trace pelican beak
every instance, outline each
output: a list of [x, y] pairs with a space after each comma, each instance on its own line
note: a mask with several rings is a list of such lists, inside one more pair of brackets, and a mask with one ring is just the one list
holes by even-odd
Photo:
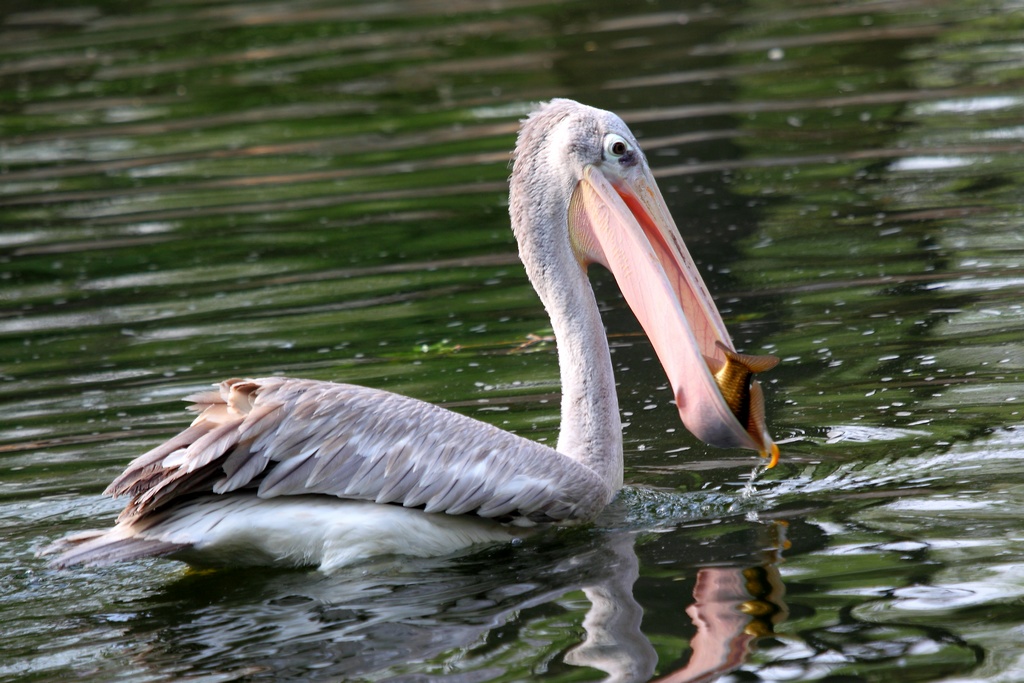
[[683, 241], [660, 192], [644, 162], [623, 170], [616, 164], [588, 165], [571, 198], [569, 210], [570, 235], [577, 258], [583, 267], [596, 262], [608, 267], [648, 336], [670, 380], [681, 419], [689, 431], [710, 445], [754, 449], [770, 459], [769, 468], [777, 462], [779, 451], [766, 429], [763, 393], [753, 374], [774, 366], [779, 360], [772, 356], [753, 356], [736, 353], [719, 313]]

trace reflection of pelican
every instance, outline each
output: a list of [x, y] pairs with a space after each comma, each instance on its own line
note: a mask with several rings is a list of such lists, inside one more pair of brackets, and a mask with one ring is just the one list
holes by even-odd
[[[682, 421], [695, 435], [717, 446], [752, 448], [775, 458], [779, 452], [765, 429], [762, 390], [748, 375], [771, 363], [734, 352], [723, 323], [681, 239], [633, 135], [617, 116], [567, 100], [556, 100], [529, 116], [519, 135], [511, 181], [510, 214], [526, 270], [550, 316], [557, 341], [562, 380], [562, 428], [556, 450], [416, 400], [356, 386], [292, 379], [227, 380], [217, 391], [193, 397], [200, 414], [190, 428], [132, 462], [106, 491], [131, 497], [113, 530], [75, 535], [59, 544], [58, 564], [95, 563], [185, 551], [217, 561], [341, 565], [371, 554], [394, 552], [427, 555], [508, 533], [491, 521], [554, 522], [593, 518], [612, 498], [623, 482], [621, 430], [611, 361], [598, 310], [587, 276], [587, 265], [597, 262], [609, 268], [647, 333], [669, 376]], [[476, 521], [411, 513], [405, 508], [476, 517]]]
[[[634, 683], [650, 680], [656, 670], [671, 683], [708, 683], [746, 664], [757, 635], [768, 635], [786, 613], [776, 551], [737, 559], [740, 565], [701, 566], [730, 549], [717, 545], [693, 548], [694, 563], [687, 562], [672, 576], [680, 580], [695, 571], [697, 577], [662, 585], [659, 577], [640, 578], [638, 550], [647, 558], [664, 551], [633, 543], [646, 529], [604, 530], [578, 536], [575, 544], [532, 542], [530, 556], [501, 548], [452, 559], [408, 560], [365, 565], [324, 576], [306, 573], [247, 571], [243, 580], [233, 571], [185, 573], [125, 608], [148, 618], [129, 619], [121, 638], [136, 645], [138, 674], [159, 672], [170, 660], [181, 678], [222, 678], [247, 669], [286, 679], [292, 671], [311, 681], [436, 678], [439, 671], [456, 672], [471, 680], [482, 671], [530, 672], [554, 664], [579, 625], [585, 634], [560, 657], [566, 665], [604, 671], [604, 683]], [[672, 646], [686, 630], [684, 610], [697, 629], [678, 661]], [[532, 646], [511, 654], [505, 639], [512, 633]], [[662, 662], [647, 636], [667, 628], [657, 635]], [[643, 606], [634, 595], [634, 582], [642, 583], [637, 592], [648, 596]], [[647, 629], [640, 628], [646, 606], [649, 610]], [[591, 679], [595, 675], [584, 671], [575, 678]], [[761, 524], [752, 528], [760, 539]]]
[[741, 666], [749, 657], [753, 643], [759, 638], [773, 635], [775, 626], [788, 616], [788, 610], [784, 601], [784, 588], [776, 562], [768, 562], [763, 565], [746, 568], [730, 567], [705, 567], [698, 570], [693, 596], [695, 601], [685, 609], [697, 630], [690, 642], [691, 655], [686, 665], [657, 679], [656, 683], [703, 683], [713, 681]]
[[[788, 615], [782, 597], [784, 589], [776, 564], [769, 562], [764, 565], [747, 568], [733, 567], [704, 567], [698, 570], [693, 594], [694, 602], [685, 609], [698, 631], [690, 642], [690, 657], [686, 665], [656, 679], [656, 683], [708, 683], [740, 667], [750, 655], [752, 643], [760, 637], [772, 635], [777, 624]], [[656, 653], [639, 626], [643, 611], [632, 595], [631, 586], [636, 577], [625, 572], [637, 567], [636, 557], [617, 552], [613, 557], [618, 562], [605, 580], [582, 589], [592, 604], [583, 623], [588, 638], [565, 655], [565, 663], [598, 669], [608, 673], [604, 683], [621, 683], [650, 680], [656, 661]]]
[[776, 564], [769, 564], [744, 569], [732, 567], [706, 567], [699, 570], [694, 591], [694, 603], [685, 609], [698, 630], [690, 642], [691, 656], [686, 666], [659, 679], [659, 683], [694, 683], [713, 680], [741, 666], [750, 654], [752, 644], [759, 638], [774, 635], [774, 627], [788, 615], [783, 599], [784, 589]]

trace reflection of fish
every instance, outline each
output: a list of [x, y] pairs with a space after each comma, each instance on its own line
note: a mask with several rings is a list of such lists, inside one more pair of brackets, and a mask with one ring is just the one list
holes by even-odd
[[776, 565], [754, 566], [741, 571], [746, 591], [750, 594], [750, 598], [737, 606], [738, 611], [750, 617], [750, 622], [744, 627], [744, 634], [760, 637], [774, 635], [774, 627], [777, 621], [784, 619], [787, 613], [781, 595], [781, 582]]
[[[771, 355], [753, 355], [737, 353], [717, 340], [715, 345], [725, 354], [725, 362], [714, 374], [715, 381], [726, 403], [740, 424], [744, 425], [752, 436], [762, 433], [764, 426], [764, 399], [759, 383], [752, 379], [753, 374], [774, 368], [779, 362], [779, 358]], [[771, 444], [769, 468], [777, 463], [779, 456], [778, 446]]]

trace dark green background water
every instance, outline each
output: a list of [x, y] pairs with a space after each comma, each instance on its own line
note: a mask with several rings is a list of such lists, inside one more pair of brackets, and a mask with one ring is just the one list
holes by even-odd
[[[1024, 388], [1024, 7], [1014, 1], [744, 2], [247, 2], [179, 1], [63, 3], [8, 0], [0, 11], [0, 678], [4, 680], [595, 680], [618, 668], [620, 680], [655, 674], [691, 681], [703, 665], [735, 681], [1018, 681], [1024, 679], [1024, 431], [1020, 427]], [[155, 560], [96, 570], [52, 571], [33, 553], [65, 532], [109, 524], [120, 506], [99, 493], [127, 461], [188, 422], [178, 399], [223, 378], [277, 373], [368, 384], [434, 401], [550, 444], [558, 434], [558, 379], [554, 346], [524, 341], [548, 331], [542, 308], [527, 283], [508, 227], [505, 179], [517, 121], [535, 101], [564, 95], [619, 112], [641, 138], [670, 206], [741, 349], [784, 358], [767, 383], [769, 425], [784, 444], [781, 465], [751, 482], [751, 454], [709, 449], [683, 432], [652, 351], [609, 278], [595, 282], [611, 335], [625, 427], [628, 487], [596, 525], [440, 560], [378, 562], [326, 578], [314, 572], [187, 572], [181, 564]]]

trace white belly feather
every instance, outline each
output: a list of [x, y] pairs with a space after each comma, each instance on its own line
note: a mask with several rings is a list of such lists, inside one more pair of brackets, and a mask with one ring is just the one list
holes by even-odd
[[103, 533], [90, 532], [66, 539], [84, 564], [103, 564], [118, 560], [122, 545], [125, 553], [142, 544], [164, 544], [178, 548], [167, 555], [197, 565], [314, 566], [326, 572], [384, 554], [423, 557], [443, 556], [480, 543], [506, 542], [529, 533], [529, 529], [507, 526], [482, 518], [431, 513], [398, 506], [320, 496], [286, 496], [263, 500], [252, 494], [227, 496], [211, 495], [192, 500], [143, 522], [122, 523]]

